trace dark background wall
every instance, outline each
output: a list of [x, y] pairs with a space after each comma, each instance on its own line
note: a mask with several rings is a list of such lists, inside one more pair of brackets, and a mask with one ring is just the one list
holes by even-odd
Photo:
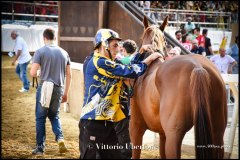
[[108, 27], [114, 30], [119, 33], [119, 34], [124, 40], [127, 39], [131, 39], [133, 40], [137, 43], [138, 47], [141, 43], [141, 41], [140, 39], [144, 30], [144, 28], [142, 22], [140, 21], [132, 14], [125, 8], [122, 6], [118, 4], [121, 4], [115, 1], [110, 1], [108, 11], [109, 9], [108, 20]]
[[59, 45], [66, 50], [69, 54], [73, 62], [83, 63], [85, 57], [93, 51], [94, 39], [96, 33], [98, 29], [103, 28], [109, 28], [114, 30], [119, 33], [120, 37], [124, 39], [134, 39], [139, 46], [141, 43], [140, 38], [143, 31], [143, 26], [141, 22], [136, 18], [126, 9], [119, 2], [115, 1], [109, 1], [111, 2], [103, 1], [60, 1], [59, 8]]
[[66, 50], [69, 54], [73, 62], [80, 62], [82, 63], [86, 56], [92, 51], [93, 47], [94, 37], [98, 29], [103, 27], [104, 23], [103, 19], [104, 7], [102, 6], [106, 5], [106, 2], [84, 1], [60, 1], [59, 8], [59, 35], [59, 45]]

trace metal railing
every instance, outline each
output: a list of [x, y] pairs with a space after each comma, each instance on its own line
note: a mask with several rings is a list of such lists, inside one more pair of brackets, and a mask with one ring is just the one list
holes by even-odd
[[[125, 1], [121, 3], [124, 7], [128, 9], [130, 13], [131, 12], [139, 21], [142, 21], [145, 14], [144, 13], [144, 12], [131, 1]], [[179, 46], [181, 49], [181, 54], [191, 54], [191, 52], [181, 45], [175, 38], [171, 37], [168, 33], [164, 31], [164, 34], [167, 42], [173, 46]], [[149, 22], [151, 23], [149, 24], [156, 24], [156, 22], [155, 22], [149, 17], [147, 17]]]
[[[36, 12], [38, 7], [51, 7], [55, 8], [56, 12], [58, 12], [58, 5], [52, 4], [46, 4], [49, 2], [55, 2], [53, 1], [40, 1], [45, 3], [40, 3], [37, 1], [33, 1], [33, 3], [26, 2], [12, 1], [3, 1], [0, 3], [4, 3], [2, 5], [3, 8], [2, 9], [1, 15], [2, 13], [2, 21], [5, 21], [13, 23], [14, 22], [29, 22], [35, 24], [37, 23], [35, 22], [46, 23], [57, 23], [58, 21], [58, 13], [55, 14], [55, 15], [47, 13], [44, 15], [37, 13]], [[21, 7], [28, 7], [28, 10], [23, 10], [22, 12], [18, 12], [16, 13], [15, 9], [16, 5], [25, 5]], [[21, 13], [24, 12], [31, 12], [32, 10], [32, 13]], [[4, 9], [8, 9], [10, 11], [4, 11]], [[11, 5], [11, 8], [8, 7]]]
[[187, 17], [190, 16], [193, 18], [192, 22], [198, 26], [205, 27], [209, 27], [221, 29], [225, 29], [230, 30], [231, 20], [231, 12], [225, 12], [205, 11], [201, 11], [185, 10], [165, 9], [154, 8], [146, 9], [141, 8], [143, 12], [147, 15], [157, 23], [162, 23], [165, 16], [167, 15], [171, 16], [169, 18], [169, 24], [176, 27], [180, 27], [181, 24], [185, 24], [186, 22]]

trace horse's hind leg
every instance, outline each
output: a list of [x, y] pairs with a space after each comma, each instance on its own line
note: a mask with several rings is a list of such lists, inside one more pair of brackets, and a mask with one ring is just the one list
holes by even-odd
[[166, 137], [164, 133], [159, 133], [160, 140], [159, 143], [160, 149], [160, 153], [161, 159], [166, 159], [165, 149]]

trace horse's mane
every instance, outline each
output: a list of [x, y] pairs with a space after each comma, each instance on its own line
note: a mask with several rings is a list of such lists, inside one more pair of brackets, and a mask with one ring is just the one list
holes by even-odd
[[148, 34], [149, 34], [152, 30], [153, 34], [151, 41], [153, 46], [153, 50], [156, 51], [160, 52], [160, 54], [164, 57], [168, 56], [166, 54], [166, 43], [163, 32], [160, 30], [158, 25], [152, 25], [150, 26], [146, 29], [145, 30], [143, 34], [141, 39], [144, 40], [144, 39], [147, 35]]

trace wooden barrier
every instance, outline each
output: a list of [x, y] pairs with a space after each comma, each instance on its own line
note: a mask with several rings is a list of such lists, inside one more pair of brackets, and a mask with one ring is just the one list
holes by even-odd
[[231, 124], [230, 132], [228, 136], [228, 142], [227, 147], [225, 151], [225, 156], [223, 157], [229, 159], [231, 157], [233, 146], [234, 139], [237, 125], [238, 121], [238, 100], [239, 102], [238, 96], [239, 92], [238, 89], [238, 85], [239, 81], [238, 78], [238, 74], [222, 74], [222, 77], [225, 83], [228, 84], [233, 93], [234, 99], [235, 100], [234, 105], [233, 114]]
[[84, 93], [84, 84], [83, 69], [83, 65], [79, 63], [77, 63], [71, 62], [72, 80], [71, 86], [69, 91], [68, 100], [69, 112], [72, 113], [73, 117], [77, 119], [78, 120], [80, 120], [80, 116], [83, 103]]

